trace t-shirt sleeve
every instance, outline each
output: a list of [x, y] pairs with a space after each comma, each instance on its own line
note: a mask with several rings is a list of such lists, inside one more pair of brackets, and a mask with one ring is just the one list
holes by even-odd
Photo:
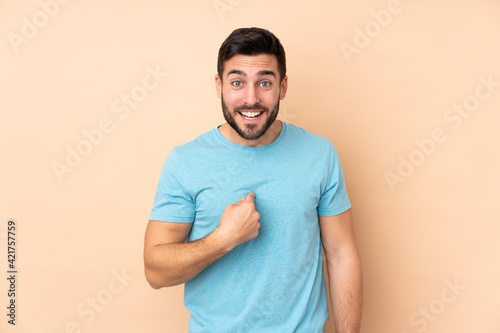
[[166, 162], [160, 176], [154, 200], [153, 208], [150, 216], [150, 220], [162, 221], [167, 222], [186, 223], [193, 222], [195, 215], [195, 205], [193, 200], [186, 190], [184, 184], [184, 178], [182, 162], [180, 157], [174, 147]]
[[320, 200], [318, 206], [318, 215], [325, 216], [334, 216], [347, 211], [351, 206], [348, 196], [339, 157], [333, 145], [328, 140], [328, 156], [326, 173], [324, 182], [322, 185], [322, 191]]

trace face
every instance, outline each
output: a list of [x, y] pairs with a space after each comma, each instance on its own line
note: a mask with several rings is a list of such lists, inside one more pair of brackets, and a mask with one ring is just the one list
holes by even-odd
[[[234, 131], [242, 138], [246, 140], [256, 140], [262, 137], [267, 131], [272, 124], [273, 124], [277, 117], [279, 109], [279, 99], [278, 101], [271, 111], [267, 108], [259, 104], [256, 104], [252, 106], [242, 106], [234, 108], [234, 113], [230, 111], [222, 94], [221, 101], [224, 118]], [[244, 117], [243, 125], [241, 125], [236, 121], [238, 116]], [[259, 118], [262, 117], [264, 122], [259, 128]]]
[[222, 80], [216, 75], [217, 90], [222, 106], [224, 118], [235, 133], [244, 140], [258, 140], [263, 138], [275, 121], [279, 110], [279, 101], [285, 97], [287, 85], [287, 77], [280, 83], [276, 57], [273, 55], [263, 54], [254, 56], [237, 55], [226, 61]]

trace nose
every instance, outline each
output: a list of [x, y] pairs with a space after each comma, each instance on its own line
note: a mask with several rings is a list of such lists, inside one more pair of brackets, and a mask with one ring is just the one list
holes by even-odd
[[244, 104], [249, 105], [254, 105], [260, 102], [260, 99], [258, 95], [258, 90], [252, 85], [248, 85], [245, 90], [244, 97]]

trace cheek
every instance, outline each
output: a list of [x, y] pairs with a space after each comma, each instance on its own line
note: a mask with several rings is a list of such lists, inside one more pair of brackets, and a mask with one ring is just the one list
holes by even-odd
[[240, 93], [242, 92], [229, 89], [224, 89], [223, 92], [223, 97], [226, 104], [227, 105], [229, 106], [237, 104], [241, 99], [240, 95], [242, 94]]
[[278, 91], [272, 91], [274, 92], [269, 92], [269, 93], [264, 95], [263, 98], [263, 102], [264, 100], [266, 104], [270, 105], [274, 105], [279, 100], [280, 96], [280, 92]]

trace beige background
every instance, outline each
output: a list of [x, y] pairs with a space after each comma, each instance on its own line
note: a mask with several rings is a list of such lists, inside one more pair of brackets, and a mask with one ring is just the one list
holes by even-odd
[[[17, 326], [7, 325], [7, 279], [0, 278], [0, 332], [187, 332], [188, 314], [182, 303], [182, 286], [154, 291], [144, 279], [142, 259], [143, 236], [162, 164], [173, 147], [188, 141], [224, 122], [213, 84], [218, 48], [227, 35], [236, 27], [265, 26], [279, 37], [287, 51], [289, 90], [281, 110], [281, 119], [327, 137], [335, 144], [342, 160], [354, 213], [365, 282], [364, 333], [500, 333], [500, 247], [499, 236], [500, 160], [498, 156], [500, 108], [500, 2], [494, 0], [470, 1], [263, 1], [259, 0], [125, 1], [40, 0], [51, 15], [45, 14], [38, 1], [0, 1], [0, 143], [1, 149], [0, 240], [2, 276], [7, 275], [6, 236], [8, 219], [16, 220], [18, 245]], [[137, 101], [133, 108], [121, 103], [122, 94], [132, 94]], [[68, 160], [68, 149], [78, 149], [87, 156]], [[158, 71], [157, 82], [148, 78], [149, 71]], [[94, 133], [92, 145], [83, 132]], [[332, 319], [326, 332], [334, 332]], [[149, 90], [141, 86], [145, 77]]]

